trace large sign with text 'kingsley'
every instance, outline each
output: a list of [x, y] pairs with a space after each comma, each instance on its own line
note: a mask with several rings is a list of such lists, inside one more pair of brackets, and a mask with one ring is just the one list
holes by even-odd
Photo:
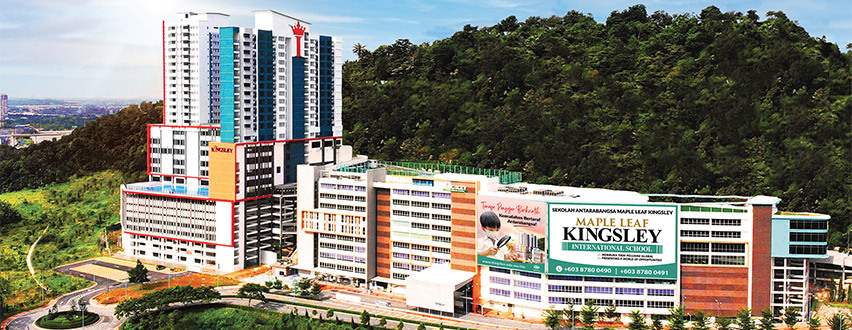
[[677, 278], [678, 247], [677, 234], [677, 206], [664, 204], [625, 205], [607, 204], [589, 204], [549, 203], [548, 245], [550, 249], [547, 264], [547, 273], [555, 274], [590, 276], [673, 279]]

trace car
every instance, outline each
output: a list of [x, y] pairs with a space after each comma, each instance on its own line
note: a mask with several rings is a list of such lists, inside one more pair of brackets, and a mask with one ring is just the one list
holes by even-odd
[[161, 270], [166, 269], [166, 266], [162, 265], [157, 265], [156, 268], [157, 270]]

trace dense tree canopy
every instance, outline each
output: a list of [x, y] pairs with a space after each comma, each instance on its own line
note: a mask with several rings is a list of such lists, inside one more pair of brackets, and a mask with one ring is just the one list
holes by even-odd
[[0, 145], [0, 193], [40, 187], [51, 183], [64, 182], [73, 176], [83, 176], [106, 170], [116, 170], [124, 174], [128, 182], [134, 182], [145, 178], [146, 163], [145, 144], [148, 123], [162, 123], [162, 102], [152, 103], [144, 102], [140, 105], [131, 105], [114, 114], [103, 116], [57, 141], [44, 142], [21, 149]]
[[466, 27], [449, 38], [417, 46], [404, 39], [371, 51], [356, 48], [359, 60], [344, 64], [344, 115], [345, 139], [357, 152], [386, 160], [432, 160], [472, 166], [522, 171], [529, 182], [634, 190], [647, 193], [743, 195], [771, 195], [783, 198], [781, 209], [827, 213], [832, 216], [832, 243], [838, 244], [852, 217], [850, 152], [852, 108], [852, 52], [842, 53], [837, 45], [812, 36], [781, 12], [768, 12], [764, 21], [753, 11], [724, 13], [712, 6], [697, 14], [671, 15], [663, 12], [647, 13], [643, 5], [612, 13], [604, 25], [574, 10], [561, 17], [531, 17], [522, 23], [512, 16], [491, 27]]

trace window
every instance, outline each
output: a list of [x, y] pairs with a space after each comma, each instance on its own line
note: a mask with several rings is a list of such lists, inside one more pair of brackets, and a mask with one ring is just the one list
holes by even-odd
[[739, 219], [712, 219], [712, 225], [717, 226], [740, 226], [741, 224], [741, 220]]
[[541, 301], [541, 297], [540, 295], [530, 294], [522, 292], [514, 292], [514, 298], [536, 302], [540, 302]]
[[511, 285], [511, 280], [509, 279], [499, 277], [491, 276], [490, 278], [490, 282], [492, 283], [506, 285]]
[[451, 228], [450, 226], [436, 225], [432, 225], [432, 230], [439, 231], [447, 232], [451, 232]]
[[412, 259], [412, 260], [422, 262], [430, 262], [430, 257], [418, 255], [411, 255]]
[[432, 195], [433, 199], [434, 198], [451, 199], [451, 194], [449, 193], [437, 192], [433, 192]]
[[582, 299], [578, 298], [560, 297], [549, 297], [548, 300], [549, 304], [565, 304], [582, 305]]
[[591, 286], [583, 288], [585, 289], [585, 293], [589, 293], [608, 294], [612, 294], [613, 292], [613, 288], [611, 287], [600, 287]]
[[429, 214], [420, 212], [411, 212], [411, 217], [424, 219], [428, 219], [430, 218]]
[[395, 195], [409, 195], [409, 190], [397, 189], [393, 189], [392, 192]]
[[434, 182], [433, 180], [413, 179], [412, 180], [413, 185], [418, 186], [434, 186]]
[[575, 286], [553, 285], [548, 285], [548, 291], [551, 292], [559, 292], [578, 293], [582, 293], [582, 287], [580, 286]]
[[712, 252], [735, 253], [745, 253], [745, 243], [713, 243], [712, 246]]
[[430, 203], [429, 202], [413, 201], [411, 202], [411, 206], [415, 207], [428, 208], [430, 207]]
[[451, 221], [451, 216], [446, 215], [432, 214], [431, 216], [433, 220]]
[[492, 272], [508, 274], [511, 274], [511, 270], [500, 268], [495, 267], [491, 267], [488, 269]]
[[556, 280], [575, 281], [582, 281], [582, 277], [580, 276], [557, 275], [556, 275], [548, 275], [547, 279], [552, 280]]
[[516, 287], [525, 288], [536, 290], [541, 290], [541, 284], [533, 282], [523, 281], [519, 280], [515, 280], [515, 285]]
[[681, 263], [684, 264], [708, 264], [708, 260], [709, 260], [708, 256], [704, 255], [688, 255], [685, 254], [681, 255]]
[[450, 249], [448, 248], [438, 247], [434, 247], [433, 250], [434, 253], [449, 254], [450, 254]]
[[644, 302], [640, 300], [616, 300], [615, 302], [615, 306], [620, 307], [637, 307], [641, 308], [644, 307]]
[[647, 295], [650, 296], [674, 296], [674, 291], [676, 290], [670, 289], [648, 289]]
[[795, 242], [826, 242], [827, 238], [825, 233], [814, 233], [794, 232], [790, 232], [790, 241]]
[[819, 255], [826, 254], [826, 245], [790, 245], [789, 250], [790, 254], [802, 254]]
[[681, 236], [684, 237], [709, 237], [711, 232], [707, 231], [685, 230], [681, 230]]
[[411, 228], [420, 229], [429, 229], [431, 225], [419, 223], [413, 222], [411, 224]]
[[712, 256], [712, 264], [717, 265], [745, 265], [745, 256]]
[[691, 242], [681, 242], [681, 248], [683, 252], [709, 252], [710, 248], [709, 243]]
[[620, 295], [644, 295], [644, 289], [640, 288], [615, 288], [615, 294]]
[[702, 225], [709, 225], [710, 223], [710, 219], [690, 218], [681, 218], [680, 222], [681, 224]]
[[412, 246], [411, 248], [415, 250], [424, 251], [428, 252], [430, 250], [429, 246], [422, 245], [416, 244], [412, 244]]
[[406, 274], [393, 273], [392, 277], [395, 279], [402, 280], [404, 280], [409, 276]]
[[451, 210], [451, 206], [450, 204], [436, 203], [432, 203], [432, 208], [444, 210]]
[[509, 297], [510, 295], [510, 291], [508, 290], [499, 289], [495, 288], [490, 288], [489, 293], [490, 291], [490, 294], [498, 296]]
[[799, 220], [790, 220], [790, 229], [814, 229], [823, 230], [827, 229], [828, 221], [821, 221]]
[[430, 193], [425, 191], [411, 191], [411, 195], [413, 196], [422, 197], [430, 197]]
[[451, 239], [450, 237], [436, 236], [432, 236], [432, 240], [436, 242], [449, 243], [451, 243]]
[[647, 307], [650, 308], [670, 308], [674, 307], [674, 302], [670, 302], [652, 301], [648, 301], [647, 303]]
[[404, 253], [394, 252], [393, 255], [394, 258], [403, 259], [410, 259], [410, 257], [409, 255]]
[[741, 238], [741, 232], [737, 231], [713, 231], [712, 233], [712, 237], [717, 238]]
[[400, 269], [408, 270], [410, 269], [410, 265], [405, 263], [393, 262], [392, 265], [393, 268]]
[[515, 274], [518, 275], [526, 277], [537, 278], [541, 278], [541, 274], [528, 272], [520, 271], [515, 271]]
[[392, 202], [393, 205], [405, 206], [409, 206], [410, 204], [410, 202], [406, 200], [394, 199]]
[[393, 215], [398, 216], [410, 216], [410, 212], [406, 211], [397, 210], [393, 210], [392, 213]]

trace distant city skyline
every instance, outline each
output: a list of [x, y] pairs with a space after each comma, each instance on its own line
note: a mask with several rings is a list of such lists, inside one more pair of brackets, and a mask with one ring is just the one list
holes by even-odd
[[[413, 0], [376, 2], [368, 5], [358, 2], [328, 0], [283, 3], [269, 0], [244, 1], [240, 2], [188, 0], [175, 1], [155, 0], [138, 2], [91, 0], [68, 1], [50, 0], [12, 0], [4, 2], [0, 21], [0, 91], [11, 99], [34, 98], [124, 98], [158, 100], [162, 97], [161, 21], [174, 19], [178, 12], [219, 12], [232, 14], [231, 21], [234, 25], [250, 26], [253, 18], [251, 12], [258, 9], [271, 9], [287, 13], [315, 24], [314, 33], [337, 35], [343, 38], [344, 60], [353, 60], [352, 46], [358, 42], [371, 50], [399, 39], [407, 39], [416, 44], [447, 38], [468, 24], [481, 27], [490, 26], [511, 15], [522, 21], [531, 16], [561, 16], [572, 10], [593, 15], [596, 21], [603, 23], [612, 11], [622, 11], [639, 2], [619, 0], [588, 2], [555, 0], [551, 1], [463, 0], [429, 1]], [[662, 10], [670, 14], [698, 13], [708, 6], [715, 5], [725, 12], [756, 10], [763, 20], [767, 11], [783, 11], [791, 20], [795, 20], [813, 37], [825, 37], [828, 41], [836, 43], [843, 52], [852, 40], [852, 4], [840, 0], [794, 1], [747, 1], [725, 2], [683, 0], [679, 1], [650, 1], [644, 3], [649, 13]]]

